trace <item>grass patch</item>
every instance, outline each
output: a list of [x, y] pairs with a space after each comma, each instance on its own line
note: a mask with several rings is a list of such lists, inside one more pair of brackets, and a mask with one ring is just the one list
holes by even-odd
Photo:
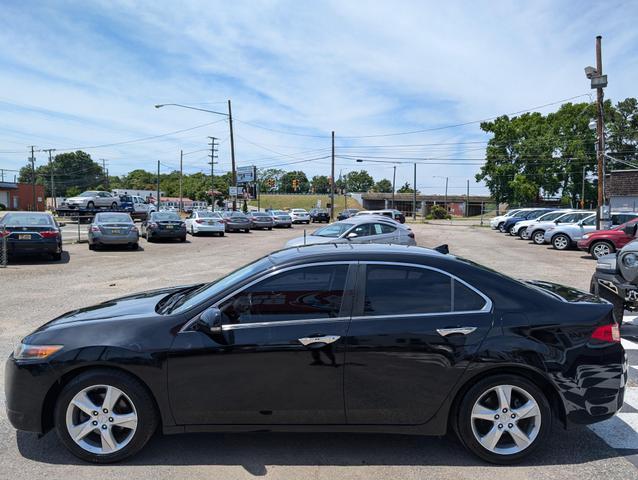
[[[330, 200], [329, 195], [306, 195], [284, 194], [279, 195], [267, 194], [262, 194], [260, 204], [262, 209], [270, 208], [280, 210], [296, 208], [303, 208], [309, 210], [317, 207], [317, 201], [321, 200], [321, 208], [326, 208]], [[335, 212], [339, 212], [345, 208], [344, 197], [335, 195]], [[362, 209], [362, 207], [357, 201], [352, 198], [348, 198], [347, 203], [348, 208], [355, 208]], [[248, 204], [255, 207], [257, 206], [257, 201], [252, 199]], [[238, 207], [241, 208], [241, 202], [238, 202]]]

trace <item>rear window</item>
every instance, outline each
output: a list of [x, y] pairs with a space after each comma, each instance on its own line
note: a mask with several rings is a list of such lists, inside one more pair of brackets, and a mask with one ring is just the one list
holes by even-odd
[[55, 225], [52, 218], [49, 214], [26, 213], [8, 213], [2, 218], [2, 223], [7, 226], [50, 226]]
[[176, 213], [170, 212], [156, 212], [152, 214], [152, 219], [156, 221], [171, 221], [180, 220], [180, 216]]
[[96, 223], [103, 222], [107, 223], [111, 222], [124, 223], [133, 223], [132, 219], [128, 214], [114, 213], [100, 213], [96, 215], [95, 220]]

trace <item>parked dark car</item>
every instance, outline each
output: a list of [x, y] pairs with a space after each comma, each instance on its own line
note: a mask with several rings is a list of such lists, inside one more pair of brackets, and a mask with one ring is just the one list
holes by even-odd
[[274, 224], [272, 217], [268, 213], [264, 212], [254, 211], [255, 212], [250, 212], [248, 216], [251, 222], [251, 229], [265, 229], [272, 230]]
[[338, 220], [344, 220], [353, 216], [359, 211], [359, 209], [353, 208], [349, 209], [346, 209], [340, 212], [337, 217]]
[[223, 215], [226, 226], [225, 227], [225, 232], [234, 232], [243, 231], [247, 233], [251, 230], [251, 219], [243, 213], [239, 211], [224, 211]]
[[420, 247], [330, 244], [291, 248], [270, 254], [211, 283], [161, 289], [116, 299], [64, 314], [26, 336], [6, 362], [6, 414], [16, 429], [41, 433], [55, 427], [63, 444], [76, 456], [95, 463], [116, 462], [140, 450], [159, 427], [166, 433], [216, 431], [348, 431], [444, 435], [450, 428], [467, 448], [488, 462], [510, 463], [520, 460], [545, 442], [554, 422], [570, 425], [592, 423], [610, 418], [622, 406], [627, 366], [611, 304], [583, 291], [544, 282], [520, 282], [465, 260]]
[[42, 254], [46, 254], [56, 261], [61, 259], [63, 250], [61, 232], [55, 220], [51, 214], [42, 212], [25, 212], [17, 211], [6, 213], [0, 220], [0, 236], [6, 237], [8, 256]]
[[330, 212], [326, 209], [315, 208], [310, 211], [310, 218], [312, 223], [319, 223], [323, 222], [330, 223]]
[[141, 225], [141, 234], [147, 241], [151, 241], [162, 238], [178, 238], [180, 241], [185, 242], [187, 232], [185, 223], [176, 212], [161, 211], [151, 213], [147, 220], [144, 220]]

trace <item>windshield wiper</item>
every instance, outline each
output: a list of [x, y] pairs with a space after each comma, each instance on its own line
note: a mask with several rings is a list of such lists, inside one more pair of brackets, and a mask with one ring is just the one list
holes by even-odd
[[170, 312], [177, 302], [186, 296], [188, 292], [199, 288], [204, 284], [197, 284], [192, 286], [181, 289], [169, 295], [162, 300], [160, 305], [158, 309], [158, 313], [163, 313]]

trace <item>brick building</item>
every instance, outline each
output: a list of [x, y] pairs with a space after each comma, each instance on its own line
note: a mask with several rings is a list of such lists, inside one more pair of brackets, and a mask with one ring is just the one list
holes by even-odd
[[33, 202], [33, 186], [30, 184], [7, 182], [0, 182], [0, 204], [4, 205], [9, 210], [32, 210], [45, 211], [45, 193], [43, 185], [35, 185], [35, 206]]
[[609, 202], [612, 211], [631, 211], [638, 212], [638, 169], [629, 169], [625, 170], [615, 170], [606, 175], [605, 191], [605, 195]]

